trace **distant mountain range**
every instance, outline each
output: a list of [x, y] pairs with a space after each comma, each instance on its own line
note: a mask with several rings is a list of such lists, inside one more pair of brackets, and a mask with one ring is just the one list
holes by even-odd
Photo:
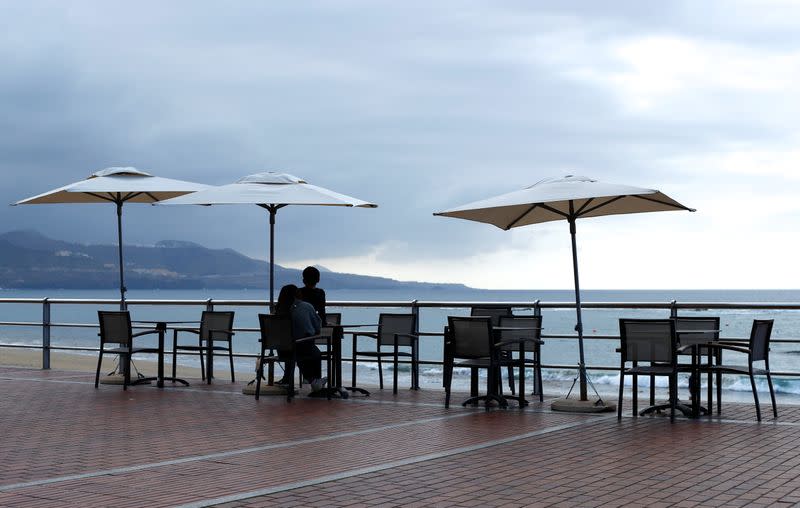
[[[0, 234], [0, 288], [96, 289], [119, 287], [117, 245], [84, 245], [49, 238], [35, 231], [15, 231]], [[125, 281], [128, 289], [199, 289], [203, 288], [262, 289], [268, 286], [268, 263], [250, 258], [232, 249], [210, 249], [191, 242], [164, 240], [152, 246], [126, 245], [124, 249]], [[436, 288], [465, 289], [463, 285], [399, 281], [387, 278], [333, 272], [322, 267], [325, 289], [363, 289]], [[275, 288], [291, 282], [300, 285], [301, 275], [299, 270], [283, 267], [275, 264]]]

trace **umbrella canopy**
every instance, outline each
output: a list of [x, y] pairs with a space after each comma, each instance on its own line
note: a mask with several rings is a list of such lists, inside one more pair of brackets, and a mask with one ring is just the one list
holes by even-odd
[[656, 190], [601, 182], [582, 176], [569, 175], [562, 178], [545, 179], [524, 189], [439, 212], [433, 215], [459, 218], [492, 224], [504, 230], [522, 226], [559, 220], [569, 221], [571, 234], [577, 322], [575, 329], [578, 333], [580, 393], [581, 401], [588, 401], [586, 372], [584, 360], [583, 331], [576, 240], [576, 219], [610, 215], [677, 210], [694, 211]]
[[93, 173], [86, 179], [13, 203], [13, 205], [34, 204], [95, 203], [114, 203], [117, 209], [118, 241], [120, 280], [120, 308], [125, 309], [125, 293], [123, 261], [122, 226], [122, 208], [125, 203], [154, 203], [161, 200], [180, 196], [207, 188], [207, 185], [184, 181], [158, 177], [132, 167], [112, 167]]
[[289, 174], [270, 172], [263, 172], [246, 176], [234, 183], [206, 189], [195, 193], [163, 201], [158, 204], [167, 205], [203, 205], [246, 204], [257, 205], [267, 210], [270, 216], [270, 307], [274, 301], [274, 227], [277, 210], [289, 205], [336, 206], [374, 208], [378, 205], [307, 183], [305, 180]]

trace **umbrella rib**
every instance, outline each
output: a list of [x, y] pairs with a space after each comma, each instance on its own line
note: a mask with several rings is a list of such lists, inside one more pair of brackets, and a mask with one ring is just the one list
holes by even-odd
[[594, 198], [589, 198], [577, 211], [574, 216], [580, 216], [586, 207], [590, 204], [596, 199]]
[[510, 229], [513, 227], [521, 220], [527, 215], [533, 211], [540, 204], [536, 203], [531, 206], [524, 212], [515, 219], [504, 228], [502, 229], [506, 230]]
[[570, 215], [550, 206], [543, 203], [539, 203], [538, 206], [547, 210], [562, 217], [568, 219]]
[[154, 202], [159, 201], [152, 193], [148, 192], [144, 192], [143, 194], [144, 194], [154, 201]]
[[696, 210], [685, 206], [678, 203], [671, 203], [660, 200], [653, 198], [641, 195], [634, 195], [631, 197], [635, 197], [640, 199], [649, 201], [678, 209], [694, 212]]
[[576, 216], [580, 216], [585, 215], [619, 200], [628, 196], [616, 196], [604, 202], [590, 208], [584, 211], [582, 206], [582, 208]]
[[107, 201], [116, 203], [117, 201], [112, 197], [106, 196], [98, 193], [90, 192], [85, 193], [99, 199], [101, 199]]

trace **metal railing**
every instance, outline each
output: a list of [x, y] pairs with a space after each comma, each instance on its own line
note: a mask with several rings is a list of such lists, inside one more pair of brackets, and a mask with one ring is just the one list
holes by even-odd
[[[53, 306], [69, 305], [116, 306], [120, 300], [112, 299], [26, 298], [0, 298], [0, 317], [4, 314], [3, 307], [8, 304], [41, 305], [42, 321], [0, 321], [0, 327], [41, 327], [41, 345], [4, 343], [4, 337], [0, 334], [0, 348], [42, 349], [42, 369], [50, 369], [52, 351], [80, 351], [97, 352], [99, 347], [61, 346], [52, 346], [52, 330], [59, 328], [73, 328], [100, 329], [97, 323], [56, 322], [51, 319]], [[508, 301], [434, 301], [404, 300], [400, 301], [327, 301], [328, 308], [348, 308], [405, 309], [419, 316], [421, 309], [459, 309], [475, 307], [500, 306], [531, 310], [536, 315], [540, 315], [544, 309], [554, 310], [575, 309], [575, 302]], [[753, 311], [800, 311], [800, 303], [743, 303], [721, 302], [584, 302], [581, 307], [586, 310], [663, 310], [676, 317], [680, 311], [746, 310]], [[243, 300], [217, 299], [193, 300], [133, 299], [127, 301], [128, 308], [152, 306], [179, 306], [198, 307], [202, 310], [212, 310], [216, 307], [252, 307], [266, 312], [268, 302], [261, 300]], [[576, 333], [542, 333], [542, 339], [567, 340], [577, 340]], [[588, 341], [605, 340], [619, 340], [619, 335], [597, 334], [585, 334], [584, 339]], [[771, 339], [771, 343], [800, 344], [800, 337], [779, 337]], [[620, 365], [586, 365], [589, 370], [618, 371]], [[575, 369], [577, 364], [542, 364], [543, 369]], [[421, 337], [443, 337], [443, 332], [417, 331]], [[800, 377], [800, 371], [772, 372], [778, 376]], [[236, 327], [235, 332], [257, 333], [258, 328]], [[243, 358], [256, 358], [258, 354], [237, 352], [233, 356]], [[419, 364], [442, 365], [442, 361], [420, 360]], [[725, 337], [734, 340], [746, 340], [746, 337]], [[407, 359], [400, 363], [410, 363]], [[345, 356], [344, 361], [352, 360]]]

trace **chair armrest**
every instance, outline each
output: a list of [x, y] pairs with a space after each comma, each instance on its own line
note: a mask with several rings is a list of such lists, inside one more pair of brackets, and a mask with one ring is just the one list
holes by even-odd
[[146, 330], [144, 331], [135, 333], [130, 337], [137, 337], [146, 335], [151, 334], [156, 334], [160, 332], [157, 330]]
[[318, 335], [314, 335], [297, 339], [294, 340], [295, 343], [306, 342], [324, 338], [326, 339], [330, 339], [331, 337], [330, 335], [316, 334]]
[[419, 339], [419, 335], [414, 334], [398, 333], [393, 335], [396, 337], [405, 337], [415, 339]]
[[379, 338], [377, 332], [354, 332], [356, 333], [352, 333], [352, 335], [354, 339], [359, 336], [369, 337], [375, 339]]
[[540, 344], [540, 345], [544, 343], [542, 340], [534, 338], [519, 338], [515, 339], [508, 339], [498, 342], [494, 344], [495, 347], [499, 347], [512, 344], [518, 344], [522, 343], [529, 342], [536, 344]]
[[198, 334], [200, 333], [200, 329], [188, 328], [172, 328], [173, 332], [188, 332]]
[[739, 346], [728, 344], [713, 343], [704, 346], [710, 349], [726, 350], [738, 352], [746, 354], [750, 354], [750, 349], [746, 347]]
[[220, 333], [228, 335], [229, 337], [235, 335], [235, 332], [231, 331], [232, 330], [218, 329], [212, 329], [208, 331], [210, 332], [208, 333]]

